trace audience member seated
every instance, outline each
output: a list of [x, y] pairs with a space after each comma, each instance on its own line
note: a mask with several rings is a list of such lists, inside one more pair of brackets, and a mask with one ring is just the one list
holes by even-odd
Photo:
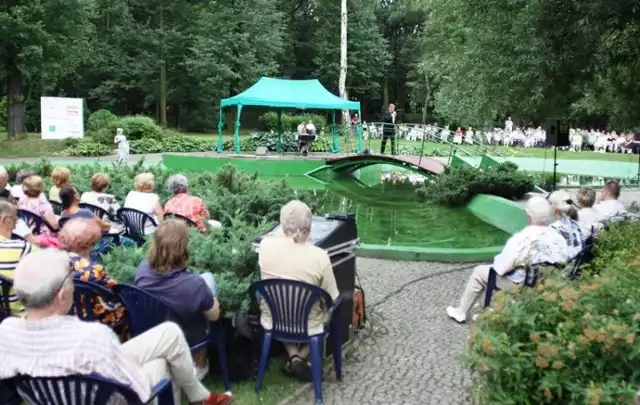
[[91, 179], [91, 185], [92, 191], [82, 193], [80, 200], [81, 203], [88, 203], [100, 207], [106, 211], [111, 215], [116, 215], [118, 210], [120, 209], [120, 205], [117, 199], [114, 195], [105, 193], [105, 192], [109, 187], [109, 182], [110, 180], [108, 175], [104, 173], [95, 173]]
[[32, 176], [36, 175], [35, 170], [31, 169], [20, 169], [16, 175], [16, 180], [14, 184], [11, 188], [11, 192], [12, 196], [18, 200], [24, 197], [23, 184], [24, 180]]
[[18, 262], [29, 253], [33, 250], [37, 250], [36, 246], [24, 240], [12, 240], [11, 235], [18, 221], [17, 212], [15, 205], [4, 199], [0, 199], [0, 275], [13, 280], [13, 273]]
[[[59, 237], [61, 247], [69, 253], [74, 273], [73, 278], [98, 284], [106, 288], [111, 288], [117, 285], [117, 281], [109, 277], [102, 265], [92, 260], [90, 256], [95, 244], [99, 241], [102, 236], [101, 230], [97, 223], [91, 218], [75, 218], [69, 220], [60, 232]], [[102, 299], [95, 299], [93, 305], [93, 314], [101, 322], [113, 328], [124, 341], [128, 334], [122, 321], [125, 313], [125, 307], [118, 302], [109, 302]]]
[[[132, 208], [150, 215], [158, 223], [163, 220], [163, 211], [159, 201], [159, 196], [154, 192], [154, 176], [150, 173], [140, 173], [135, 178], [135, 190], [128, 193], [125, 200], [124, 205], [125, 208]], [[155, 227], [147, 221], [145, 225], [145, 235], [148, 235], [154, 232]]]
[[[22, 184], [24, 195], [18, 201], [18, 206], [20, 209], [32, 212], [44, 218], [52, 227], [57, 228], [58, 224], [58, 217], [54, 214], [52, 206], [43, 194], [44, 185], [41, 176], [33, 175], [26, 178]], [[40, 235], [45, 237], [53, 235], [48, 228], [43, 226]]]
[[[135, 276], [135, 284], [139, 287], [161, 299], [169, 305], [180, 318], [181, 324], [190, 343], [197, 343], [202, 341], [208, 332], [209, 321], [216, 321], [220, 315], [220, 304], [217, 298], [216, 286], [212, 273], [197, 275], [188, 271], [188, 246], [189, 238], [188, 227], [184, 221], [176, 219], [172, 219], [160, 223], [153, 235], [147, 258], [140, 263]], [[208, 371], [204, 352], [197, 357], [198, 373], [199, 378], [204, 378]]]
[[577, 194], [577, 200], [579, 208], [578, 215], [578, 222], [581, 228], [585, 240], [591, 236], [593, 232], [597, 231], [598, 225], [598, 214], [594, 208], [596, 197], [595, 190], [589, 187], [582, 187]]
[[[35, 246], [40, 246], [40, 241], [33, 235], [31, 230], [27, 224], [23, 219], [18, 217], [15, 226], [13, 230], [13, 234]], [[18, 209], [17, 202], [11, 195], [8, 199], [0, 198], [0, 201], [6, 201], [13, 205], [16, 210]]]
[[614, 216], [621, 214], [625, 214], [626, 210], [623, 204], [618, 199], [620, 196], [620, 186], [618, 182], [611, 180], [606, 183], [601, 192], [600, 197], [600, 202], [594, 206], [594, 208], [598, 214], [598, 219], [601, 221], [606, 220]]
[[[259, 250], [259, 263], [262, 279], [271, 279], [275, 278], [301, 281], [324, 289], [335, 300], [339, 294], [330, 259], [327, 253], [322, 249], [306, 243], [311, 231], [312, 219], [311, 209], [301, 201], [293, 200], [283, 206], [280, 213], [281, 233], [267, 237], [261, 242]], [[289, 358], [285, 367], [285, 372], [306, 381], [312, 381], [312, 375], [310, 365], [308, 361], [309, 353], [309, 346], [284, 343]], [[318, 302], [309, 316], [308, 331], [310, 335], [321, 333], [327, 320], [326, 312]], [[267, 306], [261, 303], [261, 325], [268, 330], [272, 328], [272, 318]]]
[[491, 265], [480, 265], [475, 267], [467, 283], [458, 307], [448, 307], [447, 312], [450, 317], [459, 323], [464, 323], [467, 319], [467, 315], [477, 299], [481, 296], [486, 289], [491, 267], [497, 274], [497, 284], [500, 289], [507, 290], [524, 283], [526, 274], [524, 267], [532, 264], [551, 263], [557, 264], [564, 263], [568, 260], [568, 246], [563, 237], [556, 231], [548, 226], [552, 218], [552, 208], [548, 201], [542, 197], [534, 196], [526, 202], [526, 214], [529, 225], [519, 232], [511, 236], [505, 245], [501, 253], [497, 255]]
[[578, 222], [578, 211], [574, 205], [570, 195], [566, 190], [557, 190], [548, 197], [553, 210], [553, 215], [556, 221], [549, 225], [564, 237], [568, 247], [569, 258], [573, 258], [581, 252], [584, 245], [584, 240], [586, 239], [583, 235], [581, 228]]
[[0, 336], [11, 337], [0, 341], [0, 379], [12, 378], [19, 374], [37, 377], [51, 377], [75, 374], [96, 374], [128, 386], [137, 393], [143, 403], [148, 401], [152, 386], [162, 379], [171, 378], [174, 385], [175, 404], [182, 404], [179, 390], [184, 392], [191, 403], [210, 405], [225, 405], [231, 402], [231, 394], [211, 394], [197, 379], [189, 347], [180, 328], [174, 323], [164, 323], [122, 344], [112, 330], [101, 323], [80, 321], [77, 317], [67, 315], [72, 305], [74, 288], [68, 253], [53, 249], [46, 249], [28, 255], [17, 265], [14, 282], [15, 290], [26, 310], [26, 318], [11, 317], [4, 320], [0, 326]]
[[174, 196], [166, 202], [164, 209], [165, 214], [171, 213], [180, 215], [185, 217], [196, 223], [203, 232], [208, 232], [208, 226], [213, 229], [217, 229], [221, 227], [221, 223], [214, 220], [209, 220], [210, 214], [205, 204], [201, 198], [188, 194], [188, 180], [183, 174], [177, 174], [169, 177], [167, 181], [167, 185], [169, 190]]
[[11, 197], [11, 187], [9, 183], [9, 175], [5, 167], [4, 166], [0, 166], [0, 198], [4, 198], [7, 199]]
[[53, 169], [51, 174], [51, 178], [53, 185], [50, 189], [49, 194], [49, 201], [61, 202], [59, 193], [61, 189], [70, 185], [71, 179], [71, 173], [69, 169], [65, 167], [57, 167]]
[[89, 219], [95, 222], [101, 230], [103, 232], [108, 232], [111, 228], [111, 224], [108, 222], [95, 216], [91, 210], [79, 207], [80, 200], [76, 189], [72, 187], [64, 187], [59, 194], [63, 210], [61, 215], [61, 219], [65, 219], [84, 218]]

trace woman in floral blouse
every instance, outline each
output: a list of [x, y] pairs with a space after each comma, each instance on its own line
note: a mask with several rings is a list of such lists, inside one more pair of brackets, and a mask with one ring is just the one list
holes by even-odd
[[[75, 218], [68, 221], [60, 232], [59, 237], [62, 247], [69, 252], [70, 257], [74, 270], [74, 278], [94, 283], [109, 289], [117, 285], [117, 281], [109, 277], [103, 266], [90, 258], [91, 251], [102, 236], [101, 229], [94, 220], [86, 218]], [[93, 301], [93, 314], [100, 322], [112, 327], [122, 340], [126, 340], [129, 336], [128, 329], [125, 322], [125, 307], [119, 302], [107, 301], [101, 297]]]

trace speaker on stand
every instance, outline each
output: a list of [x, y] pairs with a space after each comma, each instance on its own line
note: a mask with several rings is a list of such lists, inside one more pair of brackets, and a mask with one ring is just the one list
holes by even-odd
[[557, 151], [559, 147], [566, 147], [570, 146], [569, 134], [570, 124], [568, 121], [552, 120], [554, 121], [549, 121], [546, 127], [546, 133], [545, 146], [552, 146], [554, 151], [553, 154], [553, 190], [550, 191], [556, 191], [557, 177]]

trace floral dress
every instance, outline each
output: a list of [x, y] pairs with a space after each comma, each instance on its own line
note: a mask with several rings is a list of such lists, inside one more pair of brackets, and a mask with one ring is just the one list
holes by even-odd
[[[130, 335], [126, 317], [126, 308], [119, 302], [107, 301], [101, 297], [95, 297], [92, 305], [93, 311], [93, 315], [102, 323], [111, 327], [119, 336], [122, 341], [128, 340]], [[79, 280], [91, 282], [109, 289], [117, 285], [117, 281], [109, 277], [101, 264], [82, 257], [74, 253], [69, 253], [74, 269], [74, 278]]]

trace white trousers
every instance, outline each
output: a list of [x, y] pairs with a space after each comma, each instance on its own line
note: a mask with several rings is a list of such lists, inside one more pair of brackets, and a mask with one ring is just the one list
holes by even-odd
[[[460, 308], [465, 314], [468, 313], [478, 298], [482, 296], [487, 287], [491, 265], [477, 265], [474, 269], [468, 281], [460, 301]], [[515, 284], [505, 277], [498, 275], [496, 279], [497, 285], [501, 290], [509, 290], [518, 284]]]
[[188, 345], [181, 329], [176, 323], [166, 322], [130, 340], [122, 345], [123, 352], [134, 358], [147, 374], [152, 385], [157, 384], [161, 379], [171, 378], [175, 404], [181, 404], [181, 390], [185, 393], [190, 402], [199, 402], [207, 399], [210, 393], [197, 378], [192, 356]]

